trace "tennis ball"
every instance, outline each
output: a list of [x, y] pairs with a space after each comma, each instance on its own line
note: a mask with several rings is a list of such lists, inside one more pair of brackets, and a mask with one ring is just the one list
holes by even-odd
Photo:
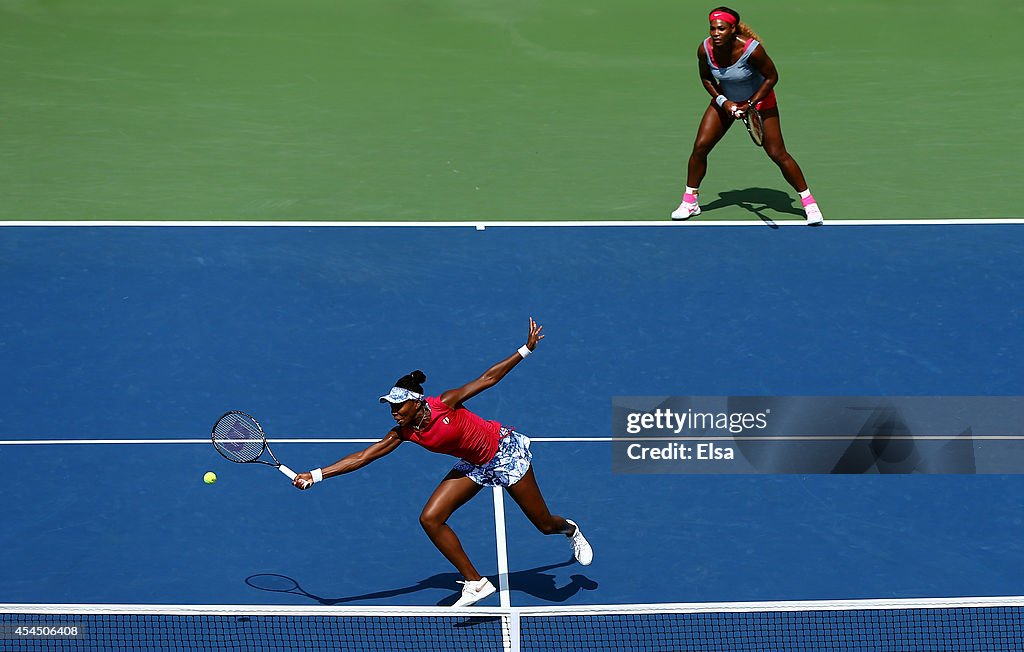
[[217, 475], [213, 472], [207, 472], [203, 477], [203, 479], [206, 484], [214, 484], [217, 480]]

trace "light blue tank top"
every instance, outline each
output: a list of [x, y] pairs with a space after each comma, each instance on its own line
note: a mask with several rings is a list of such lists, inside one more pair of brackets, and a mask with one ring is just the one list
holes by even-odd
[[712, 58], [712, 45], [710, 37], [704, 41], [704, 47], [708, 62], [713, 76], [718, 83], [723, 93], [730, 101], [739, 102], [749, 99], [760, 87], [764, 81], [764, 76], [749, 63], [749, 58], [759, 44], [757, 40], [752, 39], [748, 41], [744, 51], [735, 63], [727, 67], [718, 67]]

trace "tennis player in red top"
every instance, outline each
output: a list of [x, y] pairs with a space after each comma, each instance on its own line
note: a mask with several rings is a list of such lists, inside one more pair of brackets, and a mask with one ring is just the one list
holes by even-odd
[[754, 106], [762, 114], [764, 128], [764, 150], [780, 168], [785, 179], [799, 194], [806, 216], [806, 224], [814, 226], [823, 224], [822, 214], [811, 194], [800, 167], [786, 149], [781, 130], [779, 112], [774, 88], [779, 78], [776, 66], [765, 51], [758, 36], [745, 24], [741, 22], [738, 12], [727, 7], [718, 7], [709, 14], [710, 36], [702, 42], [697, 51], [700, 78], [707, 92], [714, 98], [704, 113], [688, 164], [686, 188], [681, 203], [671, 216], [675, 220], [684, 220], [701, 213], [698, 198], [698, 188], [706, 173], [708, 155], [736, 120], [743, 117], [749, 107]]
[[484, 419], [465, 408], [466, 401], [498, 383], [507, 373], [535, 350], [543, 336], [541, 327], [531, 317], [527, 343], [510, 356], [487, 369], [480, 377], [460, 387], [448, 390], [436, 397], [424, 395], [422, 384], [427, 378], [420, 370], [404, 376], [379, 401], [388, 403], [396, 425], [379, 441], [324, 468], [298, 474], [293, 484], [298, 488], [306, 489], [325, 479], [354, 471], [394, 451], [403, 441], [412, 441], [431, 451], [461, 458], [442, 480], [422, 510], [420, 523], [433, 543], [464, 577], [461, 596], [453, 606], [458, 607], [471, 605], [495, 592], [493, 584], [476, 570], [447, 521], [454, 512], [477, 494], [483, 486], [503, 486], [538, 530], [544, 534], [561, 534], [569, 538], [576, 560], [586, 566], [592, 562], [593, 551], [575, 522], [550, 513], [537, 484], [531, 465], [530, 441], [527, 437], [497, 422]]

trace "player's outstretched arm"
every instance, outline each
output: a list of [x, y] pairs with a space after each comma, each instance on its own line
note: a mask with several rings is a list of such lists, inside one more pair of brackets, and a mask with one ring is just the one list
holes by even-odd
[[458, 388], [448, 390], [439, 397], [442, 402], [451, 407], [455, 407], [498, 383], [507, 373], [535, 349], [540, 341], [545, 337], [542, 331], [543, 327], [536, 323], [531, 316], [529, 322], [529, 331], [526, 344], [507, 358], [495, 364], [488, 369], [478, 378]]
[[294, 486], [300, 489], [307, 489], [315, 483], [327, 478], [356, 471], [372, 462], [393, 452], [403, 441], [397, 433], [397, 429], [393, 429], [379, 441], [360, 451], [351, 454], [326, 467], [309, 472], [299, 473], [293, 482]]

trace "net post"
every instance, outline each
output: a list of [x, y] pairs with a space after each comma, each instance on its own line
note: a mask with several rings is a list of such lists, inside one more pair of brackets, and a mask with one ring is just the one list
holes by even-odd
[[505, 522], [503, 494], [502, 486], [493, 486], [493, 499], [496, 537], [496, 546], [500, 604], [502, 608], [510, 608], [510, 589], [509, 582]]

